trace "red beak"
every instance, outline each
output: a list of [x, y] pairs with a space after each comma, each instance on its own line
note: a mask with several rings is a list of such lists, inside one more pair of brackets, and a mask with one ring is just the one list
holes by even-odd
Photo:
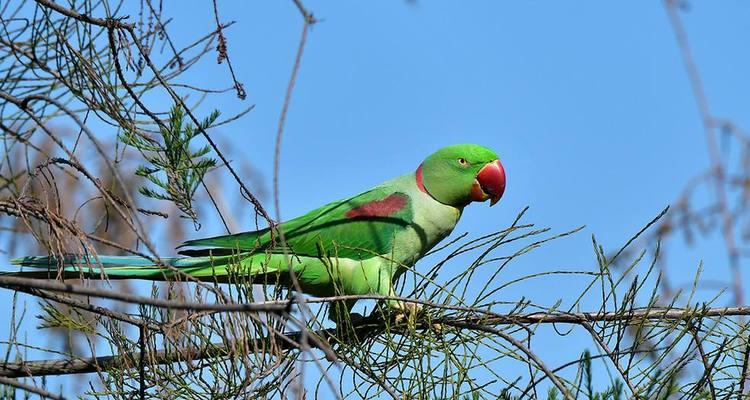
[[498, 159], [485, 165], [479, 172], [476, 177], [476, 181], [475, 186], [472, 190], [472, 199], [478, 201], [482, 201], [490, 199], [490, 206], [496, 204], [500, 199], [505, 191], [506, 181], [505, 170]]

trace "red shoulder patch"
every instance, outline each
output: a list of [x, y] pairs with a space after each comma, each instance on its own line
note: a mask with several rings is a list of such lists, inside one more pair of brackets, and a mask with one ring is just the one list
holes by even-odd
[[390, 216], [401, 210], [406, 206], [408, 199], [404, 194], [397, 193], [389, 196], [381, 200], [372, 201], [347, 211], [346, 216], [348, 218], [387, 217]]

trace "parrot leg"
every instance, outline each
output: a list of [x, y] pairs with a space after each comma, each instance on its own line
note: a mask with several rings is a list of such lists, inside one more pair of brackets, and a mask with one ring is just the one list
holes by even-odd
[[411, 327], [415, 326], [418, 315], [422, 312], [422, 305], [417, 303], [403, 302], [399, 301], [397, 304], [391, 305], [391, 309], [396, 312], [394, 320], [396, 324], [408, 323], [406, 324]]
[[[387, 300], [386, 303], [388, 307], [391, 311], [395, 312], [395, 316], [393, 321], [397, 324], [401, 324], [405, 322], [411, 327], [415, 326], [417, 317], [422, 311], [422, 305], [418, 303], [408, 302], [393, 299], [395, 300]], [[396, 297], [397, 295], [392, 285], [391, 285], [386, 296], [392, 297]]]
[[[419, 315], [423, 313], [423, 305], [418, 303], [399, 301], [393, 301], [388, 304], [391, 310], [396, 312], [394, 319], [396, 325], [405, 323], [410, 328], [415, 328]], [[443, 327], [442, 324], [432, 322], [431, 327], [438, 335], [442, 335], [443, 331]]]

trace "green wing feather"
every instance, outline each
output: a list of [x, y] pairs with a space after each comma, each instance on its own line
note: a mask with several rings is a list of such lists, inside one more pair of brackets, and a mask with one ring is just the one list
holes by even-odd
[[[382, 186], [353, 197], [323, 206], [297, 218], [282, 223], [279, 228], [283, 231], [287, 251], [295, 255], [317, 257], [328, 254], [340, 257], [362, 260], [389, 253], [395, 235], [413, 223], [412, 201], [408, 195]], [[181, 247], [201, 247], [202, 249], [181, 251], [180, 253], [188, 256], [220, 255], [235, 252], [261, 252], [282, 253], [285, 249], [280, 245], [281, 239], [276, 237], [273, 244], [271, 231], [267, 228], [261, 230], [187, 241]]]

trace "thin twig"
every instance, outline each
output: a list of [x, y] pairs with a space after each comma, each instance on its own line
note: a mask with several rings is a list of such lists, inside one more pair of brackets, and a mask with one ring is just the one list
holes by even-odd
[[0, 384], [15, 387], [24, 391], [38, 395], [43, 398], [47, 398], [55, 400], [65, 400], [65, 397], [50, 392], [44, 389], [21, 382], [6, 376], [0, 376]]

